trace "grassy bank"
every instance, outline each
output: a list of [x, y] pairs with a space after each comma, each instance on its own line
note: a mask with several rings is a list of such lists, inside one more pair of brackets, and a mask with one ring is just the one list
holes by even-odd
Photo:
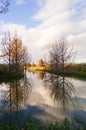
[[23, 77], [24, 75], [24, 71], [19, 69], [18, 67], [17, 70], [12, 68], [9, 68], [9, 65], [5, 64], [0, 64], [0, 82], [3, 81], [14, 79], [18, 79], [19, 77], [19, 79]]
[[[82, 63], [76, 64], [78, 63], [73, 63], [67, 64], [69, 63], [66, 64], [65, 62], [64, 67], [65, 72], [63, 73], [61, 70], [61, 65], [58, 66], [59, 69], [59, 73], [56, 69], [55, 71], [55, 68], [51, 69], [50, 65], [42, 66], [31, 66], [27, 68], [30, 69], [32, 71], [44, 71], [54, 74], [64, 75], [65, 76], [77, 78], [84, 79], [86, 80], [86, 63]], [[46, 71], [45, 69], [46, 67]]]
[[63, 76], [63, 75], [67, 77], [68, 75], [68, 77], [72, 77], [80, 79], [82, 79], [86, 80], [86, 72], [84, 71], [72, 71], [74, 70], [70, 71], [67, 71], [67, 70], [63, 72], [59, 71], [58, 73], [57, 70], [47, 69], [46, 69], [43, 67], [29, 67], [28, 70], [33, 71], [42, 71], [47, 72], [53, 74], [57, 74]]
[[65, 76], [78, 78], [83, 79], [85, 79], [86, 81], [86, 72], [77, 72], [71, 71], [73, 72], [65, 72], [63, 73]]
[[20, 127], [18, 125], [14, 126], [10, 125], [7, 125], [3, 123], [3, 125], [1, 122], [0, 126], [0, 130], [86, 130], [86, 126], [81, 124], [76, 125], [78, 124], [77, 123], [71, 122], [66, 118], [66, 119], [62, 121], [64, 122], [60, 122], [46, 125], [46, 126], [39, 125], [37, 124], [31, 119], [26, 123], [24, 124]]
[[24, 73], [20, 71], [21, 72], [15, 72], [5, 71], [1, 70], [0, 73], [0, 82], [5, 81], [3, 82], [14, 79], [19, 79], [23, 77], [24, 75]]
[[74, 71], [66, 72], [68, 71], [62, 72], [58, 72], [55, 70], [46, 70], [46, 72], [48, 72], [52, 74], [57, 74], [63, 76], [70, 77], [79, 78], [77, 79], [82, 79], [86, 80], [86, 72], [78, 72]]

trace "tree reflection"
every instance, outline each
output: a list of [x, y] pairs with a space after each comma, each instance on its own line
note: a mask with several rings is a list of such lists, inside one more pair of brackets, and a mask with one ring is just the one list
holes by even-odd
[[75, 98], [76, 94], [74, 87], [72, 83], [68, 81], [68, 79], [63, 76], [61, 77], [57, 75], [51, 75], [49, 76], [48, 74], [47, 80], [45, 77], [45, 82], [49, 82], [49, 85], [46, 85], [46, 87], [48, 86], [50, 96], [52, 97], [54, 101], [56, 106], [60, 109], [63, 114], [65, 115], [72, 109], [73, 109], [74, 106], [76, 101], [75, 102], [74, 96]]
[[44, 77], [45, 73], [42, 71], [38, 71], [37, 74], [38, 78], [42, 80], [44, 79]]
[[23, 79], [21, 80], [16, 80], [18, 79], [9, 82], [7, 86], [8, 92], [7, 90], [6, 95], [5, 93], [3, 97], [2, 97], [4, 101], [3, 106], [3, 116], [4, 114], [3, 119], [3, 121], [8, 124], [21, 124], [21, 122], [24, 122], [24, 108], [26, 108], [26, 103], [27, 105], [26, 101], [27, 97], [28, 97], [31, 90], [31, 84], [29, 80], [28, 78], [27, 80], [26, 74], [25, 74]]

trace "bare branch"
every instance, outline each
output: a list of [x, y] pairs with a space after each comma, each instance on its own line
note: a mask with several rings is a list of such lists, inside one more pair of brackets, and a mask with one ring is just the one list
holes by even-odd
[[9, 9], [8, 8], [10, 4], [10, 0], [0, 0], [0, 13], [6, 13]]

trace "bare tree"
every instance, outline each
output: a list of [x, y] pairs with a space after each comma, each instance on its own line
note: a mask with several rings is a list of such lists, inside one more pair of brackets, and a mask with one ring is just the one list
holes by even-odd
[[71, 58], [72, 60], [75, 55], [73, 51], [73, 47], [68, 47], [68, 44], [66, 40], [60, 40], [59, 43], [60, 59], [60, 64], [62, 68], [62, 72], [66, 71], [65, 70], [65, 64], [71, 61]]
[[29, 63], [30, 65], [31, 58], [30, 54], [28, 52], [26, 47], [24, 45], [22, 52], [22, 62], [23, 68], [26, 72], [27, 66]]
[[10, 0], [0, 0], [0, 13], [6, 13], [8, 10], [8, 8], [10, 4]]
[[49, 56], [50, 61], [50, 65], [52, 69], [54, 69], [58, 70], [58, 66], [60, 61], [60, 54], [59, 47], [56, 41], [52, 46], [52, 47], [49, 51], [50, 58]]
[[2, 38], [2, 47], [1, 48], [2, 56], [4, 60], [4, 62], [9, 64], [9, 68], [11, 68], [10, 64], [11, 66], [11, 56], [10, 55], [11, 51], [10, 47], [11, 43], [11, 39], [10, 34], [9, 32], [8, 34], [3, 37], [5, 38]]
[[59, 69], [62, 70], [63, 73], [65, 68], [65, 63], [68, 63], [73, 56], [74, 58], [73, 47], [71, 47], [69, 48], [66, 40], [61, 40], [59, 41], [54, 43], [51, 48], [49, 52], [50, 56], [50, 64], [52, 69], [59, 70]]

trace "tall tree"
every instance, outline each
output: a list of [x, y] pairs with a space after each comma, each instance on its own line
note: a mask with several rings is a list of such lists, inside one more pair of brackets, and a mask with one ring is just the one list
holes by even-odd
[[54, 43], [49, 51], [50, 56], [49, 60], [50, 58], [50, 64], [52, 69], [58, 70], [61, 69], [64, 73], [65, 63], [69, 62], [72, 57], [75, 56], [73, 52], [73, 47], [71, 47], [69, 48], [66, 40], [59, 40], [61, 41], [57, 42]]
[[51, 68], [54, 69], [58, 70], [58, 66], [60, 62], [60, 52], [59, 47], [56, 41], [52, 46], [50, 50], [49, 51], [49, 56], [50, 54], [49, 59]]
[[29, 66], [31, 59], [31, 57], [27, 50], [28, 49], [24, 46], [23, 45], [22, 54], [22, 62], [23, 68], [26, 72], [27, 66], [28, 64]]
[[2, 54], [1, 54], [4, 60], [4, 62], [9, 64], [9, 68], [11, 69], [11, 54], [10, 56], [11, 50], [11, 46], [10, 48], [11, 44], [11, 40], [10, 33], [9, 33], [5, 35], [3, 39], [2, 37], [2, 45], [1, 50]]
[[22, 41], [22, 40], [18, 38], [16, 34], [12, 37], [9, 32], [6, 36], [5, 34], [5, 36], [2, 40], [2, 55], [3, 55], [5, 60], [8, 65], [9, 63], [9, 69], [13, 71], [25, 70], [24, 69], [26, 65], [28, 61], [29, 62], [31, 61], [29, 60], [30, 58], [28, 55], [27, 50], [26, 50], [24, 46], [23, 48]]
[[60, 40], [58, 44], [60, 53], [60, 64], [62, 68], [62, 72], [66, 71], [65, 70], [65, 63], [67, 63], [71, 61], [71, 58], [72, 60], [75, 55], [73, 51], [73, 47], [68, 47], [68, 44], [66, 40]]
[[21, 39], [17, 38], [17, 36], [15, 35], [12, 40], [10, 47], [11, 51], [10, 53], [11, 57], [12, 65], [15, 65], [13, 66], [15, 70], [18, 70], [19, 68], [23, 57], [22, 56], [22, 49], [23, 51], [22, 43]]

